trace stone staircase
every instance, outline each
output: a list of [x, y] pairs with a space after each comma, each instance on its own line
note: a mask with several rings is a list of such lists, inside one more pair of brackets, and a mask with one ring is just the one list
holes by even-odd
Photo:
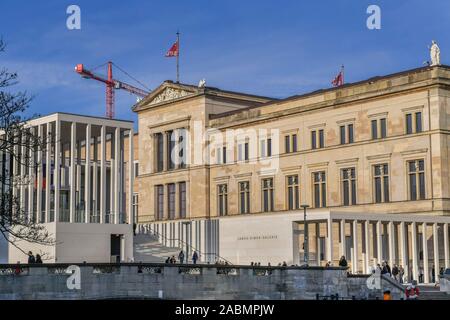
[[450, 300], [450, 294], [447, 293], [439, 290], [441, 289], [438, 287], [427, 285], [418, 285], [420, 293], [419, 296], [419, 300]]
[[167, 247], [160, 243], [157, 236], [150, 234], [137, 234], [134, 238], [134, 262], [159, 263], [164, 263], [167, 257], [175, 256], [178, 261], [178, 255], [181, 249], [177, 247]]

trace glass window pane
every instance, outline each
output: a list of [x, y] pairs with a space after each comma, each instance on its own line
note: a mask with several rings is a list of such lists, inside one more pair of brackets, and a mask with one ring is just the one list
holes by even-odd
[[270, 139], [267, 139], [267, 154], [269, 157], [272, 156], [272, 139], [268, 138]]
[[385, 138], [387, 135], [386, 119], [385, 118], [381, 118], [383, 119], [380, 119], [381, 138]]
[[312, 131], [311, 134], [311, 147], [312, 149], [316, 149], [317, 145], [316, 144], [316, 131]]
[[315, 185], [314, 186], [314, 197], [315, 207], [320, 207], [320, 189], [318, 184], [317, 184]]
[[319, 147], [322, 148], [324, 147], [324, 130], [322, 129], [320, 130], [319, 131]]
[[380, 203], [382, 201], [381, 194], [381, 178], [377, 177], [375, 179], [375, 201], [376, 203]]
[[346, 139], [345, 138], [345, 126], [340, 126], [340, 144], [345, 144], [346, 140], [345, 142]]
[[285, 136], [285, 152], [288, 153], [290, 152], [290, 136]]
[[406, 132], [407, 134], [411, 134], [412, 132], [412, 114], [406, 114]]
[[324, 183], [322, 183], [322, 207], [326, 207], [326, 184]]
[[244, 152], [245, 160], [249, 160], [249, 144], [247, 143], [245, 143], [244, 148]]
[[419, 185], [420, 199], [425, 199], [425, 177], [424, 173], [420, 173], [419, 176]]
[[384, 200], [385, 202], [389, 202], [390, 201], [389, 196], [389, 181], [388, 177], [384, 177], [383, 182], [384, 180]]
[[355, 205], [356, 203], [356, 181], [354, 180], [352, 180], [351, 183], [352, 200], [352, 204]]
[[415, 174], [411, 174], [409, 175], [409, 179], [410, 187], [409, 185], [410, 193], [410, 200], [417, 200], [417, 196], [416, 176]]
[[348, 180], [344, 180], [346, 181], [343, 181], [343, 205], [349, 205], [349, 184]]
[[420, 112], [416, 112], [416, 132], [421, 132], [422, 130], [422, 113]]
[[297, 136], [295, 133], [292, 137], [292, 150], [293, 152], [297, 152]]
[[378, 135], [377, 128], [377, 120], [372, 120], [371, 123], [371, 129], [372, 135], [372, 139], [377, 139]]
[[349, 124], [348, 127], [348, 137], [349, 143], [353, 143], [354, 141], [354, 135], [353, 128], [353, 124]]

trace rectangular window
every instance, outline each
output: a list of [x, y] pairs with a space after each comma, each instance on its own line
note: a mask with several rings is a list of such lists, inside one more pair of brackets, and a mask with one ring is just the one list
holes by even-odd
[[425, 179], [424, 160], [415, 160], [411, 161], [408, 161], [409, 193], [409, 200], [418, 200], [425, 199]]
[[227, 192], [227, 184], [220, 184], [222, 185], [218, 185], [217, 189], [218, 199], [217, 198], [218, 204], [218, 214], [219, 216], [223, 216], [227, 215], [228, 204], [227, 197], [228, 197]]
[[175, 147], [175, 135], [173, 131], [169, 131], [165, 134], [167, 134], [167, 164], [168, 170], [171, 170], [175, 168], [175, 164], [173, 151]]
[[238, 161], [248, 161], [249, 159], [249, 153], [248, 146], [248, 142], [244, 142], [246, 143], [239, 143], [238, 146]]
[[186, 218], [186, 211], [187, 207], [186, 198], [186, 182], [180, 182], [179, 185], [179, 212], [180, 218]]
[[372, 139], [377, 139], [378, 137], [378, 131], [377, 120], [372, 120], [371, 123], [371, 127]]
[[247, 141], [244, 145], [244, 160], [247, 161], [249, 160], [249, 144]]
[[186, 140], [186, 128], [185, 130], [184, 128], [179, 130], [178, 142], [179, 148], [179, 155], [178, 153], [179, 159], [179, 168], [185, 168], [186, 166], [186, 156], [187, 152], [186, 147], [187, 149]]
[[227, 160], [227, 149], [226, 147], [222, 147], [220, 148], [216, 148], [216, 164], [225, 164]]
[[406, 134], [418, 133], [422, 132], [422, 112], [417, 112], [413, 113], [409, 113], [405, 115], [405, 128]]
[[356, 203], [356, 172], [355, 168], [346, 168], [341, 170], [341, 174], [342, 196], [342, 204], [345, 206], [351, 205], [355, 205]]
[[382, 138], [386, 138], [387, 134], [386, 119], [387, 118], [384, 118], [380, 119], [380, 137]]
[[243, 214], [251, 212], [250, 211], [250, 188], [249, 181], [242, 181], [244, 182], [239, 182], [239, 213]]
[[287, 194], [288, 210], [292, 210], [299, 209], [299, 182], [298, 175], [292, 175], [287, 177]]
[[406, 134], [410, 134], [413, 133], [412, 124], [412, 114], [406, 114]]
[[226, 164], [227, 162], [227, 149], [228, 148], [224, 147], [222, 149], [222, 154], [223, 164]]
[[267, 155], [268, 157], [272, 156], [272, 139], [270, 138], [268, 139], [267, 140]]
[[266, 140], [260, 140], [260, 157], [266, 157]]
[[266, 212], [273, 211], [274, 209], [274, 197], [273, 180], [272, 178], [262, 179], [262, 201], [263, 205], [262, 207], [262, 211]]
[[311, 131], [311, 147], [312, 149], [316, 149], [317, 147], [317, 142], [316, 131]]
[[163, 220], [164, 216], [164, 186], [162, 185], [156, 185], [156, 206], [155, 204], [156, 212], [156, 220]]
[[348, 143], [353, 143], [354, 141], [354, 135], [353, 124], [349, 124], [348, 127]]
[[157, 133], [155, 136], [156, 144], [155, 142], [156, 152], [156, 162], [157, 162], [156, 166], [157, 172], [160, 172], [164, 170], [164, 143], [163, 134], [161, 133]]
[[319, 148], [323, 148], [324, 146], [324, 131], [325, 130], [321, 129], [319, 131]]
[[171, 183], [167, 185], [168, 191], [168, 211], [169, 219], [175, 219], [175, 201], [176, 191], [175, 184], [173, 183]]
[[285, 138], [285, 151], [286, 153], [297, 152], [297, 135], [295, 134], [291, 134], [293, 135], [286, 135]]
[[137, 222], [138, 214], [138, 209], [139, 197], [138, 193], [133, 193], [132, 202], [132, 208], [133, 212], [132, 213], [133, 221], [136, 222]]
[[314, 203], [314, 207], [318, 208], [319, 207], [326, 207], [326, 178], [325, 171], [321, 171], [319, 172], [314, 172], [313, 175], [313, 187]]
[[340, 144], [345, 144], [346, 142], [346, 133], [345, 126], [340, 126]]
[[378, 165], [374, 165], [373, 168], [374, 190], [374, 199], [376, 203], [389, 202], [389, 177], [388, 164], [380, 164]]

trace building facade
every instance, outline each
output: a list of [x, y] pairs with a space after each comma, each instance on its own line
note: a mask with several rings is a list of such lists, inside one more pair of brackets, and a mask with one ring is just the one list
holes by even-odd
[[[25, 128], [31, 135], [39, 138], [44, 143], [40, 148], [26, 148], [26, 143], [16, 143], [13, 157], [5, 151], [1, 156], [2, 177], [8, 177], [11, 183], [2, 184], [2, 188], [10, 188], [20, 208], [14, 212], [24, 215], [26, 220], [41, 223], [49, 234], [46, 245], [16, 239], [10, 234], [10, 239], [15, 245], [9, 244], [9, 263], [26, 262], [27, 258], [23, 251], [41, 255], [48, 262], [95, 262], [128, 261], [133, 260], [133, 215], [128, 213], [133, 212], [133, 203], [127, 195], [133, 195], [134, 175], [134, 147], [130, 136], [134, 137], [132, 122], [62, 113], [57, 113], [28, 121]], [[27, 139], [23, 136], [16, 139]]]
[[238, 93], [166, 82], [133, 108], [139, 118], [139, 226], [152, 230], [165, 239], [183, 239], [206, 257], [219, 257], [234, 263], [248, 262], [302, 264], [305, 260], [303, 204], [309, 205], [306, 215], [309, 253], [307, 259], [309, 264], [337, 263], [342, 254], [349, 260], [353, 272], [368, 272], [370, 267], [385, 260], [403, 266], [409, 278], [430, 282], [433, 268], [436, 275], [440, 268], [449, 266], [449, 250], [448, 229], [450, 205], [449, 157], [450, 69], [447, 65], [421, 68], [280, 100]]

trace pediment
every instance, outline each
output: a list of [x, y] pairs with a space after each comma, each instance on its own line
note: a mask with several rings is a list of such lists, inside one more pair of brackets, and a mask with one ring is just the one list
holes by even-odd
[[191, 94], [193, 94], [194, 93], [183, 89], [182, 89], [170, 87], [166, 87], [154, 96], [154, 98], [150, 100], [149, 105], [151, 105], [169, 101], [181, 98]]

